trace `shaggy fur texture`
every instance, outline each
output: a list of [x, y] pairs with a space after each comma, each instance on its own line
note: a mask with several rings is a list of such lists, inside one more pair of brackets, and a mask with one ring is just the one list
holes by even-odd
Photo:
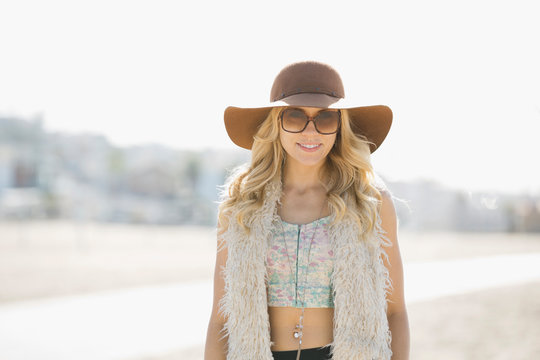
[[[382, 247], [392, 245], [381, 228], [381, 220], [378, 216], [376, 230], [372, 234], [360, 236], [357, 226], [352, 219], [346, 219], [335, 225], [330, 225], [329, 232], [332, 249], [334, 253], [334, 267], [332, 278], [334, 301], [334, 315], [333, 342], [327, 345], [331, 347], [331, 352], [333, 360], [390, 360], [392, 353], [390, 348], [391, 338], [386, 313], [387, 306], [386, 295], [392, 286], [381, 256], [387, 256]], [[275, 221], [279, 221], [277, 207], [281, 194], [281, 181], [277, 180], [266, 185], [264, 205], [254, 214], [250, 224], [251, 233], [248, 237], [236, 222], [231, 222], [224, 236], [228, 252], [228, 259], [223, 271], [225, 282], [225, 295], [220, 301], [220, 310], [227, 319], [222, 338], [228, 336], [227, 360], [272, 360], [270, 333], [266, 286], [268, 278], [266, 268], [266, 253], [271, 229]]]

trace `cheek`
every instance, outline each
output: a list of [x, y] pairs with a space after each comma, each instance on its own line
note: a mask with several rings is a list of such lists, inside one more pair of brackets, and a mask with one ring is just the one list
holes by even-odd
[[283, 131], [280, 131], [280, 139], [282, 146], [287, 153], [289, 153], [294, 147], [295, 143], [294, 139], [286, 134], [283, 133]]
[[333, 138], [327, 140], [329, 141], [325, 142], [325, 151], [324, 156], [327, 156], [332, 150], [335, 144], [336, 140], [336, 136], [334, 135], [333, 134]]
[[283, 132], [284, 131], [280, 130], [279, 135], [280, 140], [282, 144], [285, 143], [286, 140], [283, 134]]
[[334, 146], [337, 139], [337, 137], [335, 133], [330, 140], [329, 138], [328, 144], [327, 142], [329, 148], [332, 148]]

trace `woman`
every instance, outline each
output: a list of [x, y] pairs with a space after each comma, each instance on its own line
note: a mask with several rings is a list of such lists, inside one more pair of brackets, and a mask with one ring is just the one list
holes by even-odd
[[219, 208], [217, 253], [214, 286], [214, 304], [207, 335], [205, 359], [409, 359], [409, 329], [403, 293], [403, 273], [397, 239], [396, 218], [391, 196], [377, 181], [370, 162], [370, 154], [380, 146], [390, 128], [393, 113], [385, 106], [343, 108], [344, 89], [339, 74], [330, 66], [316, 62], [301, 62], [287, 66], [277, 75], [272, 88], [270, 106], [255, 108], [228, 107], [225, 113], [225, 123], [229, 136], [235, 144], [252, 151], [251, 165], [231, 177]]

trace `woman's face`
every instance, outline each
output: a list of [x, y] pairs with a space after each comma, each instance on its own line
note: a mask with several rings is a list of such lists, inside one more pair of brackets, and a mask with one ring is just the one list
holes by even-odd
[[[315, 127], [313, 121], [309, 121], [307, 126], [301, 133], [293, 133], [285, 131], [281, 125], [281, 119], [279, 119], [280, 123], [280, 138], [282, 145], [288, 156], [288, 161], [294, 161], [307, 166], [317, 166], [322, 165], [326, 157], [332, 148], [336, 140], [336, 133], [328, 135], [320, 134]], [[315, 116], [322, 109], [310, 107], [297, 107], [304, 110], [307, 115], [311, 117]]]

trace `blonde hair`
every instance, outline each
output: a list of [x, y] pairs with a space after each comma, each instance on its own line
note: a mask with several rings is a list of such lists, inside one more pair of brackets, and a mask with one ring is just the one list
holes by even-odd
[[[377, 215], [380, 210], [380, 204], [382, 197], [377, 185], [377, 180], [370, 159], [370, 143], [365, 136], [358, 136], [352, 131], [348, 110], [341, 110], [341, 127], [336, 137], [335, 143], [328, 155], [319, 177], [325, 180], [330, 211], [336, 215], [334, 221], [338, 221], [348, 216], [352, 217], [357, 223], [361, 233], [369, 233], [375, 229]], [[225, 184], [221, 202], [218, 209], [218, 233], [225, 231], [232, 216], [245, 231], [249, 233], [253, 213], [262, 206], [264, 198], [264, 192], [266, 184], [281, 176], [283, 167], [286, 160], [286, 155], [279, 138], [280, 127], [278, 118], [281, 107], [277, 107], [272, 109], [257, 131], [252, 148], [252, 159], [249, 167], [236, 169]], [[349, 207], [345, 204], [355, 204]]]

